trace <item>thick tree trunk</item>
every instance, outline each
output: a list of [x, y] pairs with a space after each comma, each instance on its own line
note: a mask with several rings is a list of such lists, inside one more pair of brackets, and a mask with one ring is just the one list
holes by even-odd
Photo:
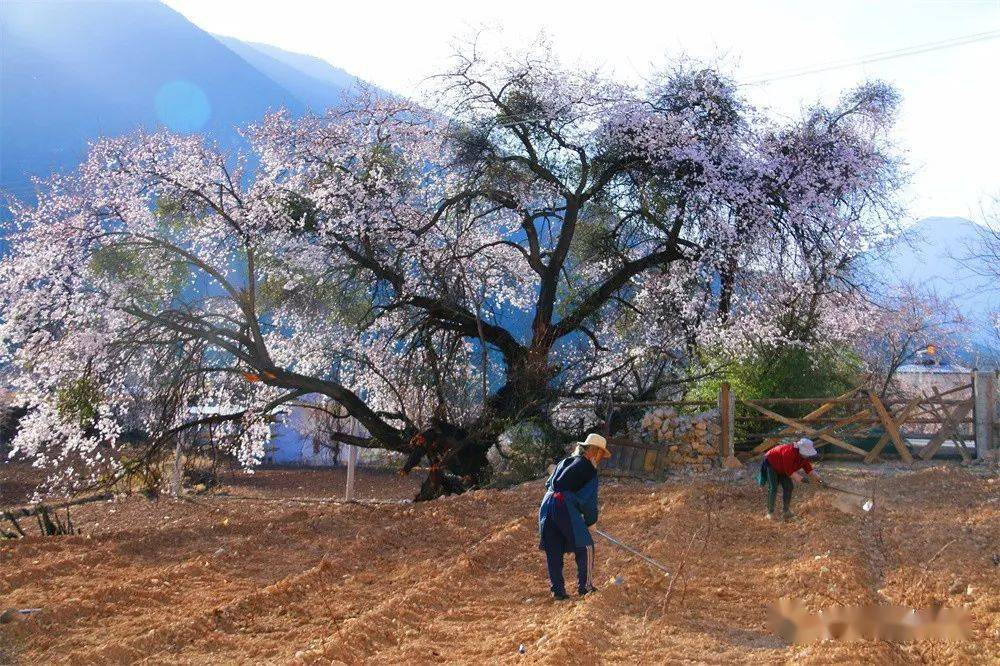
[[486, 484], [492, 476], [487, 454], [504, 430], [522, 420], [540, 418], [554, 398], [549, 385], [557, 370], [548, 364], [552, 335], [540, 334], [537, 338], [542, 341], [525, 351], [523, 347], [516, 355], [505, 355], [508, 362], [505, 385], [488, 398], [479, 417], [466, 428], [434, 418], [430, 428], [419, 433], [405, 428], [395, 428], [374, 412], [354, 394], [337, 384], [277, 369], [262, 373], [268, 383], [297, 391], [324, 395], [344, 406], [347, 412], [365, 427], [372, 439], [338, 435], [343, 443], [379, 448], [408, 454], [409, 458], [402, 469], [405, 474], [426, 457], [431, 471], [416, 499], [425, 500]]
[[494, 393], [483, 407], [483, 411], [470, 428], [469, 432], [444, 423], [443, 429], [451, 428], [450, 437], [445, 437], [446, 452], [436, 457], [439, 463], [436, 467], [432, 455], [431, 471], [417, 499], [428, 499], [458, 492], [486, 483], [493, 475], [487, 455], [502, 433], [517, 422], [542, 416], [554, 397], [549, 387], [555, 371], [548, 363], [548, 345], [542, 345], [531, 349], [514, 367], [508, 368], [507, 383]]

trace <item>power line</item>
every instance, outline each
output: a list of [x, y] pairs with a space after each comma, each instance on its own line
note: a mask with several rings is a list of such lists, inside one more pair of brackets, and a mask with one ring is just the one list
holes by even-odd
[[1000, 38], [1000, 29], [967, 35], [934, 42], [925, 43], [906, 47], [869, 54], [860, 58], [839, 60], [776, 73], [742, 84], [748, 86], [761, 85], [776, 81], [794, 78], [861, 65], [889, 60], [991, 40]]

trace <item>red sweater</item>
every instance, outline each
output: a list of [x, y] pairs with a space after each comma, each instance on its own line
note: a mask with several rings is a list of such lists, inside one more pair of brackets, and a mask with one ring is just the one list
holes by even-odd
[[777, 473], [789, 476], [802, 468], [807, 474], [812, 472], [812, 466], [798, 451], [792, 444], [784, 444], [771, 448], [766, 454], [766, 458], [770, 466]]

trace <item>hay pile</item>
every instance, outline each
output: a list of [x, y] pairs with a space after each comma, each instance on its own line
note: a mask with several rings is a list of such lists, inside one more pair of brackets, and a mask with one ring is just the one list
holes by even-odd
[[667, 449], [664, 459], [668, 465], [683, 465], [706, 469], [712, 466], [713, 461], [718, 455], [718, 443], [721, 430], [718, 409], [690, 415], [680, 414], [674, 407], [667, 406], [654, 409], [646, 413], [640, 421], [640, 438], [643, 442], [662, 445]]

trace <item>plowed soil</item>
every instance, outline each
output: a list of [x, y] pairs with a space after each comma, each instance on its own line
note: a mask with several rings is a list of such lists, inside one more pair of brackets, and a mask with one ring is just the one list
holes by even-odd
[[[763, 519], [763, 491], [746, 475], [718, 473], [657, 483], [603, 481], [601, 528], [667, 564], [674, 581], [630, 555], [598, 539], [596, 571], [599, 593], [565, 602], [550, 600], [542, 555], [537, 549], [536, 511], [541, 481], [506, 490], [483, 490], [427, 503], [336, 504], [305, 499], [340, 496], [339, 477], [304, 471], [262, 473], [227, 488], [231, 496], [151, 501], [138, 498], [83, 507], [73, 516], [84, 535], [25, 539], [0, 544], [0, 608], [41, 608], [29, 619], [0, 626], [0, 662], [25, 663], [538, 663], [1000, 663], [1000, 482], [981, 469], [954, 465], [913, 470], [826, 468], [828, 479], [876, 492], [877, 506], [870, 514], [859, 511], [858, 501], [808, 487], [797, 489], [795, 522], [774, 524]], [[928, 641], [900, 644], [877, 641], [788, 645], [767, 627], [767, 608], [782, 595], [800, 596], [813, 611], [838, 603], [968, 606], [975, 634], [971, 642]], [[367, 475], [358, 481], [362, 496], [396, 499], [411, 497], [419, 480]]]

